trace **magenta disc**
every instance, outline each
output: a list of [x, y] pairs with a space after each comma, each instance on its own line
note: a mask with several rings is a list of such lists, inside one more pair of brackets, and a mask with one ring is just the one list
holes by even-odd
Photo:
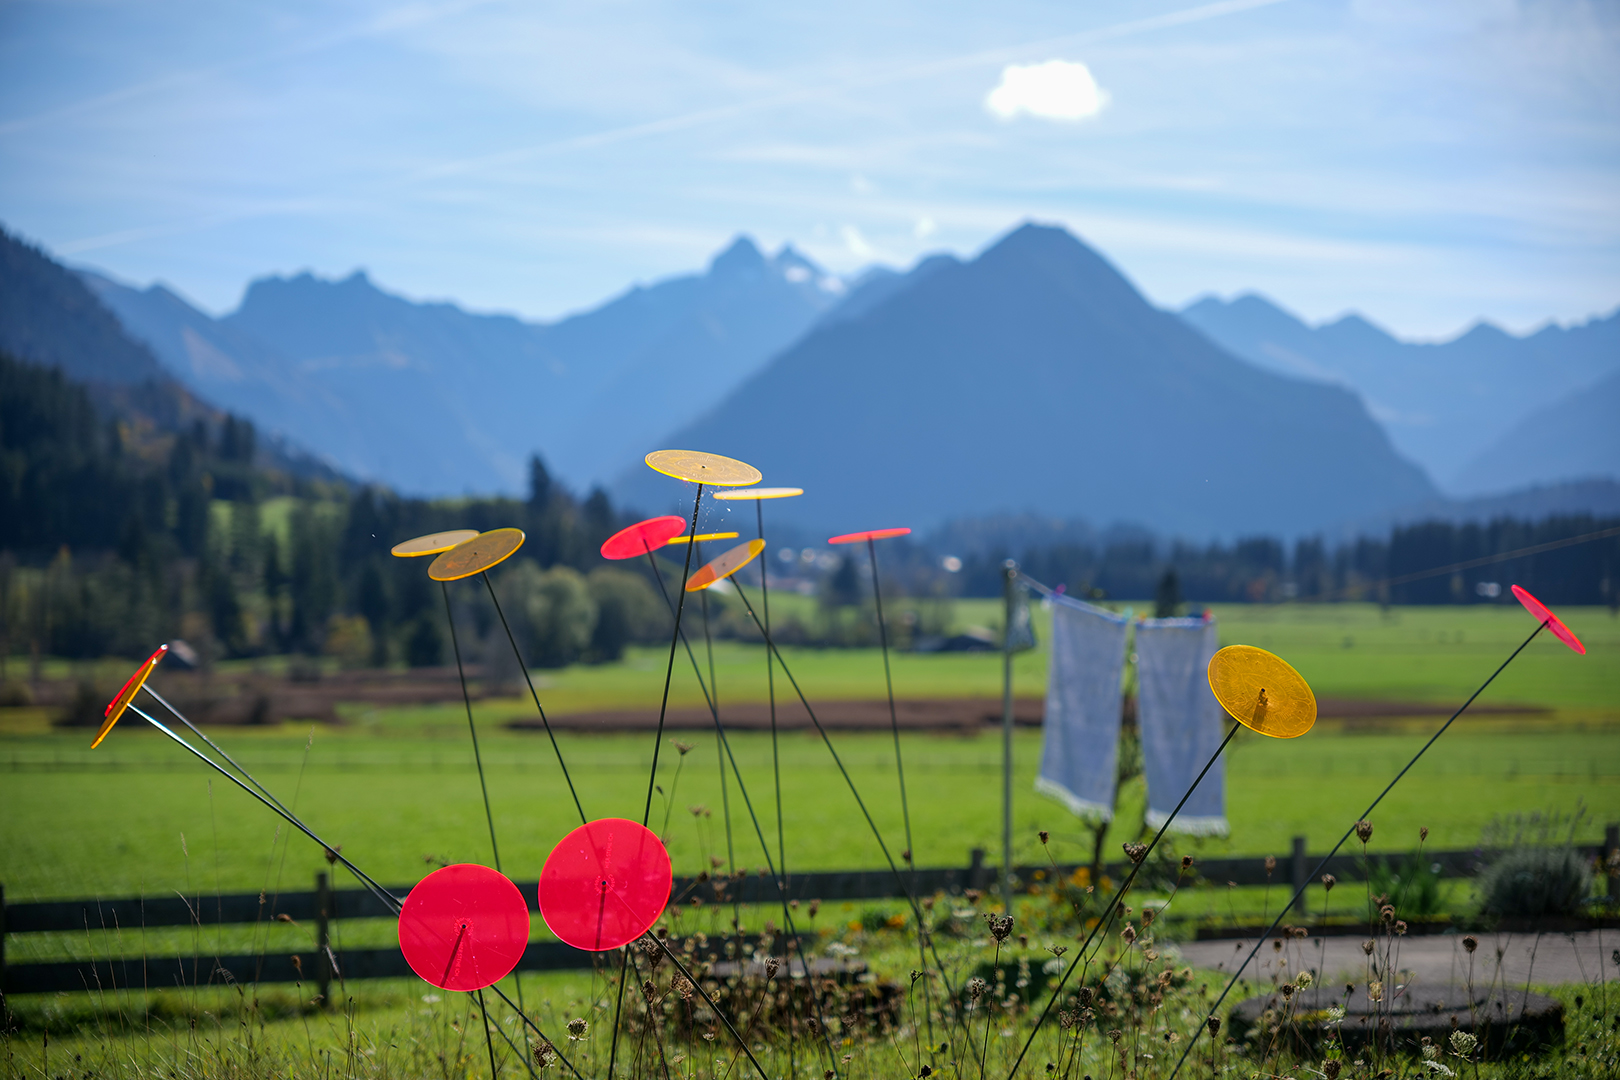
[[555, 848], [544, 865], [538, 887], [539, 908], [545, 923], [557, 937], [576, 948], [592, 951], [610, 950], [636, 940], [656, 922], [667, 904], [672, 886], [672, 867], [667, 851], [655, 834], [637, 822], [608, 817], [583, 825], [568, 834]]
[[603, 557], [610, 560], [621, 560], [641, 557], [664, 546], [668, 540], [681, 535], [685, 531], [686, 525], [684, 518], [671, 515], [644, 520], [622, 529], [604, 542], [600, 550]]
[[441, 868], [418, 882], [404, 902], [399, 917], [400, 948], [411, 968], [426, 982], [445, 990], [474, 991], [498, 982], [514, 969], [526, 949], [530, 927], [529, 910], [518, 887], [496, 870], [476, 864], [455, 864]]
[[907, 527], [871, 530], [839, 535], [829, 539], [828, 543], [834, 545], [865, 542], [865, 541], [891, 538], [910, 534], [912, 530]]
[[1583, 656], [1586, 651], [1583, 645], [1562, 621], [1528, 591], [1515, 584], [1511, 586], [1512, 593], [1530, 613], [1539, 621], [1547, 624], [1547, 628], [1570, 648]]

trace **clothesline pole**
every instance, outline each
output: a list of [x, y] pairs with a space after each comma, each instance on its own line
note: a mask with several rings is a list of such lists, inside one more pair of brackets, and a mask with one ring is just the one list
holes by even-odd
[[1015, 611], [1015, 591], [1019, 572], [1016, 561], [1008, 559], [1003, 565], [1004, 600], [1002, 741], [1003, 745], [1003, 840], [1001, 892], [1006, 913], [1012, 914], [1012, 814], [1013, 792], [1013, 688], [1012, 677], [1013, 645], [1013, 622]]

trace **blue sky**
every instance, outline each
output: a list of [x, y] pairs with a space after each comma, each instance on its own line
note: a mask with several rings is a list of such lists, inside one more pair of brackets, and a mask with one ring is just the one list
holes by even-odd
[[1611, 311], [1620, 296], [1620, 5], [1559, 0], [1408, 0], [1077, 3], [555, 4], [532, 2], [117, 2], [0, 3], [0, 221], [67, 258], [143, 283], [160, 278], [215, 312], [231, 308], [252, 276], [310, 268], [334, 276], [364, 266], [385, 288], [543, 319], [595, 303], [631, 283], [695, 268], [739, 231], [772, 248], [787, 241], [838, 273], [878, 260], [901, 266], [932, 249], [971, 253], [1026, 217], [1063, 223], [1097, 246], [1161, 305], [1256, 288], [1315, 321], [1354, 309], [1407, 336], [1449, 336], [1481, 316], [1518, 329]]

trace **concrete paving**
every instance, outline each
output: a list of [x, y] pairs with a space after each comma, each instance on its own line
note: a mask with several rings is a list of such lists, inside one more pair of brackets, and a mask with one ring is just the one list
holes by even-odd
[[[1472, 958], [1471, 982], [1479, 988], [1494, 980], [1506, 986], [1553, 985], [1620, 978], [1620, 930], [1533, 934], [1477, 934], [1479, 945]], [[1268, 942], [1245, 973], [1249, 979], [1285, 981], [1300, 971], [1310, 971], [1318, 982], [1365, 984], [1370, 978], [1368, 957], [1363, 951], [1363, 937], [1314, 937], [1286, 942], [1280, 951]], [[1470, 958], [1459, 934], [1401, 937], [1389, 952], [1389, 965], [1398, 973], [1396, 982], [1465, 983], [1470, 980]], [[1175, 946], [1192, 966], [1232, 974], [1256, 943], [1252, 940], [1187, 942]], [[1377, 952], [1383, 966], [1383, 945]]]

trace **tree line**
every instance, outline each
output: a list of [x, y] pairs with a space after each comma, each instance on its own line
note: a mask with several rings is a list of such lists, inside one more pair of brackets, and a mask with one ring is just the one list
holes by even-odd
[[[1064, 584], [1069, 595], [1136, 599], [1156, 596], [1160, 608], [1188, 602], [1372, 601], [1387, 604], [1433, 605], [1513, 602], [1507, 586], [1520, 583], [1550, 605], [1620, 605], [1620, 534], [1504, 559], [1496, 557], [1620, 528], [1620, 519], [1574, 513], [1530, 521], [1502, 517], [1485, 524], [1430, 521], [1395, 527], [1387, 538], [1363, 537], [1331, 545], [1320, 536], [1299, 539], [1290, 546], [1274, 537], [1245, 537], [1229, 544], [1165, 543], [1145, 534], [1093, 544], [1061, 542], [1020, 551], [990, 550], [964, 559], [962, 592], [970, 596], [1000, 596], [1002, 561], [1014, 557], [1028, 575], [1053, 586]], [[1478, 561], [1483, 565], [1445, 569]]]
[[[400, 539], [445, 529], [519, 527], [528, 535], [523, 549], [495, 578], [515, 636], [540, 667], [618, 658], [627, 644], [668, 632], [664, 604], [643, 575], [604, 564], [597, 551], [602, 541], [625, 522], [601, 489], [579, 499], [552, 480], [540, 459], [531, 460], [528, 498], [413, 499], [377, 487], [299, 478], [264, 466], [252, 422], [233, 416], [165, 432], [138, 430], [126, 420], [99, 414], [85, 388], [50, 369], [0, 356], [0, 654], [83, 658], [142, 655], [160, 641], [182, 638], [208, 660], [291, 653], [334, 655], [353, 665], [448, 663], [443, 593], [426, 575], [427, 560], [392, 558], [388, 548]], [[509, 653], [492, 604], [472, 581], [448, 589], [466, 634], [462, 652], [474, 661]]]

